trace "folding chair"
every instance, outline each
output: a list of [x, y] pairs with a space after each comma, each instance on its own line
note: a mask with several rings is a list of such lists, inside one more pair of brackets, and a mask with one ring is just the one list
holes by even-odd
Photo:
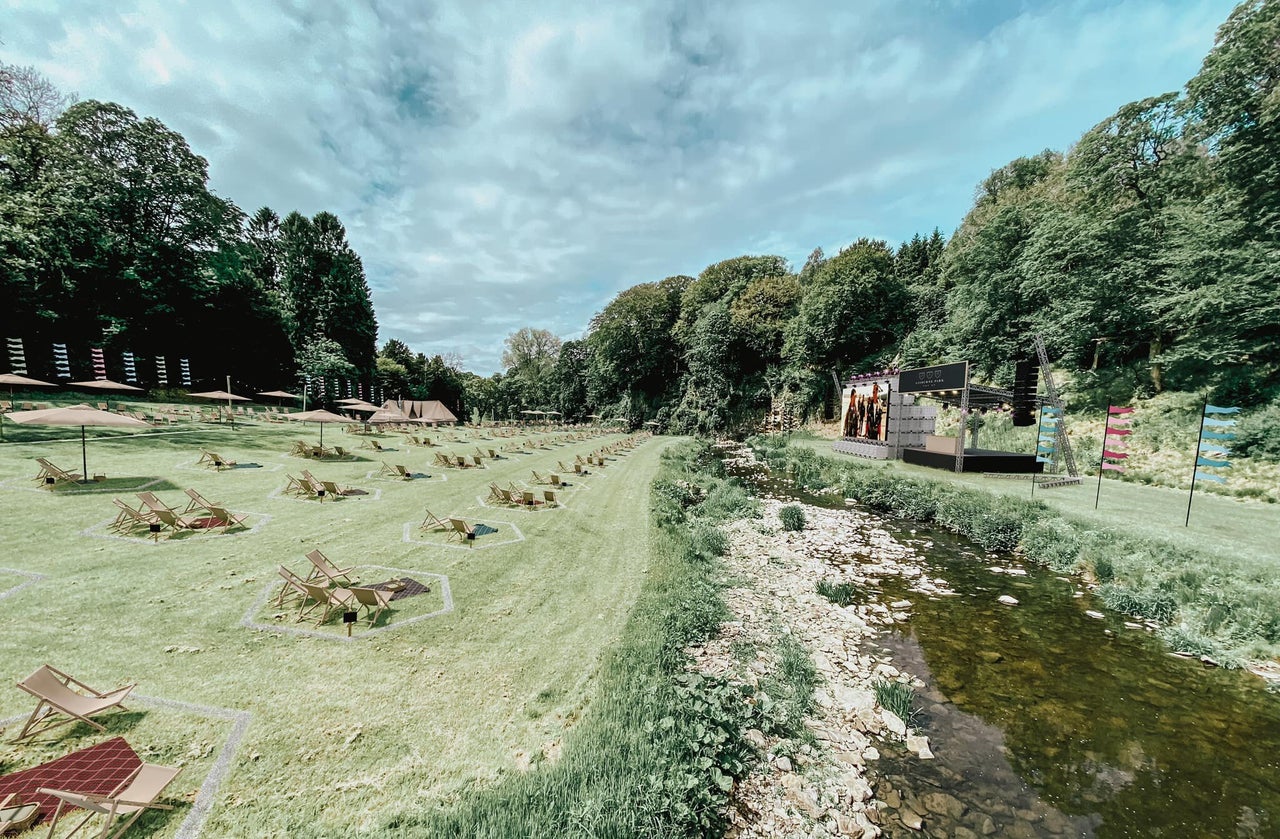
[[354, 568], [341, 569], [334, 564], [317, 548], [306, 554], [306, 558], [313, 564], [313, 571], [306, 577], [306, 581], [311, 582], [322, 579], [336, 586], [351, 585], [356, 582], [355, 578], [349, 575]]
[[473, 540], [475, 537], [474, 529], [468, 523], [461, 519], [450, 517], [449, 521], [453, 529], [449, 536], [449, 542], [456, 538], [462, 541]]
[[[121, 703], [136, 685], [132, 684], [106, 692], [101, 692], [46, 664], [18, 683], [19, 688], [37, 698], [38, 704], [13, 742], [81, 720], [99, 731], [105, 731], [104, 727], [89, 717], [115, 707], [125, 708]], [[56, 723], [51, 719], [60, 713], [70, 718]]]
[[[93, 817], [100, 814], [107, 817], [98, 839], [117, 839], [148, 809], [173, 809], [168, 805], [154, 803], [163, 791], [181, 772], [182, 768], [143, 763], [113, 791], [106, 795], [87, 794], [40, 787], [39, 792], [60, 799], [47, 836], [52, 837], [64, 806], [84, 808], [89, 814], [67, 835], [72, 836]], [[119, 816], [129, 816], [113, 833], [111, 829]]]
[[351, 590], [344, 588], [337, 588], [331, 589], [322, 584], [304, 581], [301, 585], [315, 603], [307, 608], [305, 601], [298, 617], [299, 621], [320, 606], [324, 606], [322, 615], [316, 622], [317, 626], [323, 624], [336, 609], [345, 609], [352, 598]]
[[434, 530], [443, 530], [447, 531], [451, 528], [450, 524], [436, 516], [428, 509], [425, 517], [419, 529], [423, 531]]
[[369, 625], [374, 627], [378, 618], [391, 602], [392, 592], [366, 587], [352, 587], [348, 589], [359, 607], [365, 608], [369, 616]]
[[194, 489], [186, 489], [184, 492], [190, 500], [187, 506], [182, 512], [184, 515], [196, 511], [211, 511], [212, 506], [219, 506], [203, 497], [201, 493]]
[[277, 606], [283, 606], [286, 597], [290, 591], [305, 600], [309, 595], [302, 584], [306, 581], [281, 564], [278, 568], [278, 574], [284, 581], [281, 589], [276, 599]]
[[245, 527], [244, 523], [248, 517], [246, 514], [234, 514], [225, 507], [220, 505], [212, 505], [207, 508], [211, 518], [218, 520], [219, 524], [214, 526], [222, 528], [224, 533], [229, 531], [233, 527]]

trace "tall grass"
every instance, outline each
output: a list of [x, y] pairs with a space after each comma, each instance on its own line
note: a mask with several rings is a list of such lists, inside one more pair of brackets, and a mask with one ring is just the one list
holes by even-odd
[[1194, 651], [1208, 651], [1225, 664], [1236, 664], [1280, 655], [1280, 564], [1240, 556], [1227, 559], [1158, 539], [1132, 535], [1067, 517], [1037, 501], [902, 475], [885, 469], [831, 459], [809, 448], [793, 447], [771, 436], [756, 436], [748, 442], [775, 472], [792, 474], [799, 485], [812, 491], [834, 486], [871, 509], [898, 517], [936, 524], [968, 537], [988, 551], [1017, 551], [1035, 562], [1062, 573], [1088, 573], [1103, 583], [1099, 592], [1108, 606], [1132, 616], [1155, 619], [1165, 624], [1164, 638], [1175, 647], [1194, 639]]
[[[738, 483], [715, 476], [711, 452], [704, 443], [689, 443], [669, 449], [650, 495], [650, 553], [647, 580], [619, 641], [603, 665], [596, 692], [582, 720], [567, 735], [561, 760], [467, 795], [452, 806], [439, 810], [407, 811], [382, 823], [381, 834], [486, 837], [632, 837], [717, 835], [725, 829], [724, 806], [735, 779], [744, 776], [755, 755], [741, 733], [749, 727], [767, 725], [758, 701], [727, 682], [686, 672], [686, 646], [710, 637], [728, 614], [713, 576], [725, 544], [714, 523], [753, 511], [754, 503]], [[784, 681], [792, 686], [788, 698], [804, 693], [798, 686], [817, 678], [794, 654], [785, 656]], [[802, 713], [803, 701], [795, 700], [786, 714]]]

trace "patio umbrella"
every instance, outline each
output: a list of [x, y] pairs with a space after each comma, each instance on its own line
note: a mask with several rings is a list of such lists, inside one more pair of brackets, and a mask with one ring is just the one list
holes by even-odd
[[334, 423], [353, 424], [357, 422], [350, 418], [338, 415], [323, 409], [285, 415], [287, 419], [299, 421], [321, 423], [320, 443], [323, 447], [323, 428], [325, 424]]
[[87, 469], [87, 448], [85, 434], [85, 426], [118, 427], [151, 427], [148, 423], [134, 418], [96, 409], [83, 404], [73, 406], [11, 413], [6, 416], [15, 423], [66, 426], [80, 426], [82, 443], [82, 465], [84, 481], [89, 479], [89, 473]]
[[365, 421], [372, 424], [377, 424], [395, 422], [408, 422], [412, 421], [407, 415], [397, 409], [385, 406], [374, 411]]
[[136, 387], [131, 385], [119, 383], [108, 379], [102, 379], [68, 383], [67, 387], [96, 390], [106, 390], [129, 391], [142, 392], [144, 388]]
[[276, 391], [259, 392], [255, 395], [284, 399], [298, 399], [302, 397], [280, 390], [274, 390]]
[[[0, 385], [9, 385], [12, 400], [13, 392], [16, 387], [57, 387], [55, 383], [50, 383], [20, 375], [11, 373], [7, 374], [0, 374]], [[3, 441], [3, 425], [0, 421], [0, 441]]]
[[[224, 400], [228, 402], [228, 411], [230, 411], [230, 403], [234, 401], [241, 402], [246, 402], [253, 401], [248, 398], [233, 394], [226, 391], [217, 390], [207, 392], [189, 393], [189, 397], [220, 401]], [[231, 415], [231, 423], [234, 427], [234, 415]]]

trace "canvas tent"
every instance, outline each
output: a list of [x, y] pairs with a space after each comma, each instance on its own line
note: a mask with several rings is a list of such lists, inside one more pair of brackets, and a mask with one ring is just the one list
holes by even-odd
[[391, 410], [400, 410], [408, 417], [413, 420], [434, 425], [445, 423], [457, 423], [457, 417], [439, 401], [435, 400], [425, 401], [406, 400], [400, 403], [389, 399], [382, 407]]

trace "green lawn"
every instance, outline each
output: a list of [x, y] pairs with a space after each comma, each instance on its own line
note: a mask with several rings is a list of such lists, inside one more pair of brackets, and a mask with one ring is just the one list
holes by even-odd
[[[623, 627], [644, 578], [648, 557], [647, 497], [665, 440], [651, 440], [562, 491], [563, 510], [487, 509], [488, 482], [522, 481], [620, 438], [615, 434], [489, 462], [486, 469], [443, 470], [431, 464], [434, 451], [465, 453], [507, 443], [459, 430], [468, 441], [435, 449], [408, 447], [395, 435], [376, 438], [398, 450], [380, 455], [356, 448], [362, 438], [327, 428], [324, 440], [356, 451], [359, 461], [312, 462], [286, 455], [292, 439], [317, 439], [314, 426], [256, 424], [235, 429], [195, 423], [138, 436], [91, 436], [88, 470], [110, 476], [101, 493], [36, 488], [37, 455], [80, 472], [79, 433], [9, 426], [0, 449], [0, 515], [3, 550], [0, 590], [27, 584], [2, 601], [6, 643], [0, 647], [0, 680], [11, 684], [45, 661], [101, 688], [135, 680], [144, 697], [202, 706], [190, 709], [141, 699], [126, 713], [106, 716], [107, 736], [77, 725], [34, 744], [0, 746], [0, 772], [16, 771], [114, 735], [124, 735], [146, 760], [188, 766], [170, 791], [189, 804], [146, 821], [139, 835], [172, 836], [190, 813], [198, 790], [246, 712], [249, 724], [211, 806], [204, 835], [349, 835], [403, 813], [439, 805], [542, 760], [554, 760], [565, 732], [590, 703], [598, 664]], [[304, 552], [317, 547], [368, 582], [417, 574], [433, 591], [393, 611], [368, 637], [346, 641], [336, 620], [319, 629], [265, 599], [280, 563], [305, 573]], [[183, 539], [111, 538], [104, 525], [114, 517], [113, 496], [134, 502], [134, 488], [151, 480], [149, 488], [173, 506], [184, 506], [188, 486], [249, 516], [249, 530], [224, 536], [203, 532]], [[440, 516], [454, 514], [498, 528], [469, 548], [417, 530], [426, 508]], [[288, 474], [302, 470], [369, 493], [336, 501], [302, 501], [280, 494]], [[201, 445], [239, 462], [262, 466], [215, 472], [194, 465]], [[0, 688], [0, 720], [29, 712], [26, 693]], [[433, 476], [408, 482], [378, 476], [381, 460]], [[446, 612], [441, 577], [446, 577], [453, 609]], [[270, 628], [317, 630], [315, 637]]]

